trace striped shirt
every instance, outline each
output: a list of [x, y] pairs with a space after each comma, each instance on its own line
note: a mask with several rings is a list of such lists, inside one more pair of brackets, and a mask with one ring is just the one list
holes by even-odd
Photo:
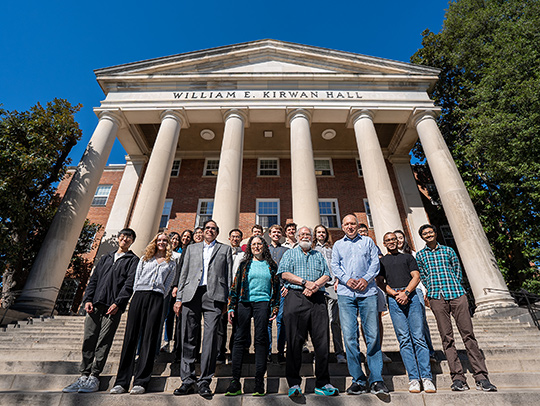
[[165, 261], [158, 263], [156, 258], [154, 257], [147, 261], [140, 260], [137, 267], [133, 291], [153, 291], [161, 293], [165, 296], [167, 295], [173, 283], [176, 273], [176, 261], [172, 258], [167, 262]]
[[458, 258], [454, 250], [449, 247], [438, 244], [433, 250], [427, 246], [421, 250], [416, 255], [416, 260], [420, 271], [421, 279], [427, 290], [427, 297], [432, 298], [450, 300], [460, 297], [466, 293], [462, 285], [462, 269]]
[[[331, 277], [325, 257], [319, 252], [314, 250], [310, 250], [306, 254], [299, 245], [294, 248], [287, 250], [283, 255], [279, 265], [278, 272], [279, 275], [288, 272], [308, 281], [314, 282], [323, 276]], [[304, 287], [284, 281], [284, 286], [289, 289], [303, 290]], [[320, 287], [319, 291], [324, 291], [324, 287]]]

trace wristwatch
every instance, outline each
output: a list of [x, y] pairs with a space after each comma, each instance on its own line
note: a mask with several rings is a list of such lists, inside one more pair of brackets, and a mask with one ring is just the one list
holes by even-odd
[[301, 283], [301, 287], [302, 285], [304, 287], [306, 283], [306, 280], [304, 279], [302, 279]]
[[406, 296], [408, 297], [410, 294], [411, 293], [407, 290], [404, 291]]

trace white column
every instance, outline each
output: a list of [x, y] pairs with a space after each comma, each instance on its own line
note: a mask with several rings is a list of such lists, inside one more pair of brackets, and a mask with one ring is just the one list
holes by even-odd
[[124, 170], [108, 220], [95, 258], [94, 263], [101, 258], [101, 256], [117, 248], [116, 238], [119, 231], [126, 227], [128, 223], [130, 214], [134, 204], [143, 168], [148, 159], [144, 156], [128, 156], [126, 158], [126, 164]]
[[[477, 308], [476, 312], [480, 314], [487, 314], [501, 308], [514, 307], [515, 304], [509, 293], [490, 246], [474, 207], [449, 150], [436, 123], [435, 114], [430, 111], [418, 113], [413, 119], [428, 163], [462, 260], [476, 301]], [[485, 290], [492, 287], [495, 291]]]
[[54, 307], [56, 299], [92, 201], [114, 142], [117, 131], [120, 126], [120, 119], [112, 112], [104, 111], [99, 114], [99, 121], [97, 126], [65, 194], [57, 213], [54, 218], [28, 277], [24, 290], [15, 305], [16, 309], [38, 315], [50, 313]]
[[134, 210], [130, 227], [136, 232], [137, 238], [131, 250], [139, 256], [143, 254], [145, 248], [158, 231], [164, 203], [170, 179], [170, 175], [177, 148], [179, 135], [183, 119], [179, 113], [168, 109], [161, 114], [161, 124], [150, 157]]
[[377, 244], [382, 246], [383, 237], [386, 232], [392, 231], [403, 228], [395, 197], [385, 161], [380, 145], [373, 121], [373, 112], [367, 110], [363, 110], [356, 113], [352, 116], [359, 155], [368, 199], [371, 210]]
[[228, 111], [224, 115], [225, 124], [214, 198], [214, 208], [212, 216], [220, 228], [219, 241], [228, 243], [228, 234], [230, 230], [238, 227], [239, 221], [239, 214], [241, 194], [243, 153], [244, 135], [244, 127], [247, 119], [246, 114], [242, 111], [233, 109]]
[[292, 198], [293, 220], [299, 226], [308, 226], [313, 228], [320, 223], [320, 215], [318, 201], [318, 195], [317, 184], [314, 165], [313, 151], [310, 130], [310, 114], [305, 110], [299, 109], [291, 112], [288, 116], [290, 126], [291, 146], [290, 150], [291, 154], [291, 176]]
[[412, 169], [410, 163], [410, 158], [408, 154], [403, 156], [393, 156], [389, 159], [393, 166], [407, 217], [407, 221], [410, 229], [411, 235], [414, 245], [414, 250], [417, 251], [426, 245], [418, 234], [418, 229], [424, 224], [429, 223]]

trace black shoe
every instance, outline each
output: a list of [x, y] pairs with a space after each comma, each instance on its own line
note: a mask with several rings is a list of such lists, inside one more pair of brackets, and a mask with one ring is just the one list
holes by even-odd
[[235, 379], [232, 379], [226, 391], [225, 396], [235, 396], [240, 395], [242, 394], [242, 390], [241, 385], [239, 381]]
[[355, 383], [353, 382], [351, 386], [346, 390], [346, 393], [350, 395], [357, 395], [367, 393], [367, 386], [364, 384]]
[[199, 385], [198, 390], [199, 395], [206, 398], [212, 397], [213, 394], [210, 388], [208, 383], [203, 383]]
[[371, 393], [377, 395], [386, 395], [390, 394], [388, 389], [383, 381], [378, 381], [371, 384]]
[[470, 389], [467, 383], [461, 380], [458, 379], [452, 382], [451, 389], [453, 391], [465, 391]]
[[194, 384], [187, 384], [183, 383], [180, 387], [174, 390], [173, 394], [177, 396], [185, 395], [189, 394], [193, 394], [197, 391]]
[[253, 391], [253, 396], [264, 396], [266, 395], [264, 381], [256, 381], [255, 384], [254, 393]]
[[278, 353], [277, 358], [278, 364], [282, 364], [286, 363], [286, 358], [284, 354], [282, 353]]
[[484, 379], [476, 382], [476, 389], [479, 390], [487, 392], [495, 392], [497, 391], [497, 387], [491, 383], [488, 379]]

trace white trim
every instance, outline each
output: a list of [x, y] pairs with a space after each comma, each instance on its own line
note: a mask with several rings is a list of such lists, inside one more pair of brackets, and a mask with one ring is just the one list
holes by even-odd
[[[279, 158], [273, 157], [259, 157], [257, 161], [257, 177], [279, 177], [280, 175], [280, 163]], [[260, 163], [261, 165], [261, 160], [268, 160], [268, 161], [272, 160], [276, 161], [277, 165], [277, 174], [273, 175], [261, 175], [261, 170]]]
[[[322, 199], [318, 199], [318, 203], [331, 202], [329, 203], [334, 203], [335, 213], [333, 214], [321, 214], [321, 209], [319, 204], [319, 212], [321, 223], [322, 224], [326, 226], [327, 228], [336, 229], [340, 229], [341, 227], [341, 218], [339, 210], [338, 199], [334, 198], [324, 198]], [[327, 221], [323, 221], [323, 216], [326, 217], [335, 216], [336, 222], [336, 226], [334, 227], [329, 226], [329, 222]]]
[[363, 177], [363, 172], [360, 159], [358, 158], [356, 158], [355, 165], [356, 163], [356, 168], [358, 176], [359, 177]]
[[374, 228], [373, 223], [371, 210], [368, 199], [366, 198], [363, 199], [364, 207], [368, 223], [368, 227], [370, 228]]
[[[203, 177], [217, 177], [217, 174], [219, 167], [219, 158], [215, 158], [209, 157], [211, 158], [206, 158], [205, 160], [203, 172]], [[218, 163], [218, 168], [216, 169], [215, 170], [215, 174], [207, 174], [208, 169], [207, 169], [209, 161], [217, 161]]]
[[[100, 184], [96, 189], [96, 191], [93, 197], [91, 205], [93, 207], [104, 207], [108, 204], [108, 199], [112, 190], [113, 185], [111, 184]], [[101, 199], [105, 198], [105, 202], [103, 203], [95, 203], [93, 202], [97, 199], [95, 198]], [[99, 191], [100, 193], [100, 187], [102, 191], [103, 190], [107, 188], [108, 188], [107, 193], [105, 194], [98, 194]]]
[[319, 161], [326, 161], [330, 164], [329, 165], [330, 174], [317, 174], [317, 169], [315, 169], [315, 173], [317, 177], [333, 177], [334, 175], [334, 173], [332, 159], [328, 157], [316, 157], [318, 158], [314, 158], [314, 166], [316, 166], [316, 162]]
[[[202, 227], [205, 221], [206, 221], [212, 218], [213, 212], [213, 207], [214, 199], [204, 199], [204, 198], [198, 200], [197, 212], [195, 224], [195, 228], [199, 226]], [[201, 214], [201, 209], [202, 203], [209, 203], [211, 202], [212, 204], [212, 208], [211, 213], [207, 213]], [[209, 219], [205, 218], [201, 223], [201, 218], [202, 216], [207, 217], [205, 216], [209, 216]]]
[[[167, 229], [170, 218], [171, 212], [172, 211], [173, 199], [165, 199], [161, 217], [160, 218], [159, 230]], [[163, 220], [165, 216], [167, 219], [166, 223], [162, 226]]]
[[270, 224], [265, 224], [261, 221], [261, 217], [267, 217], [270, 215], [263, 215], [259, 214], [259, 203], [266, 202], [277, 202], [277, 220], [275, 224], [280, 224], [280, 199], [271, 198], [267, 199], [261, 199], [257, 198], [256, 201], [256, 224], [259, 224], [263, 226], [263, 228], [267, 228], [274, 224], [274, 223]]
[[[180, 159], [176, 159], [173, 161], [173, 165], [171, 169], [171, 173], [170, 177], [171, 177], [175, 178], [179, 176], [181, 165], [182, 160]], [[178, 163], [178, 168], [175, 169], [175, 164]]]

